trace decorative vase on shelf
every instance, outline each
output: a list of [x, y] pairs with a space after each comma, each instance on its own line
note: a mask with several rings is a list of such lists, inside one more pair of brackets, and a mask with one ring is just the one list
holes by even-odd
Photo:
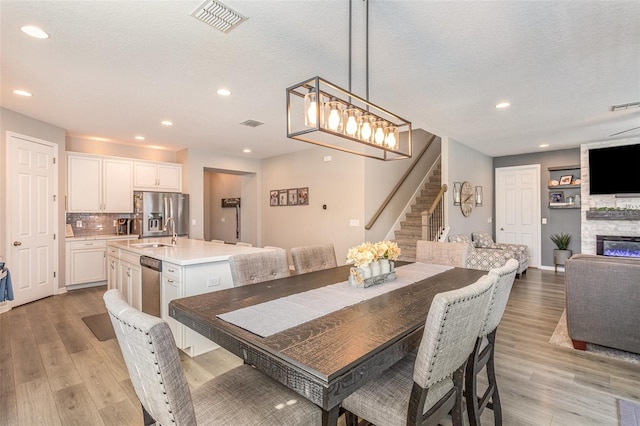
[[383, 258], [381, 259], [379, 259], [380, 267], [380, 272], [383, 274], [391, 272], [391, 264], [389, 260], [390, 259]]
[[374, 261], [373, 260], [370, 264], [371, 272], [371, 276], [373, 277], [377, 276], [381, 274], [381, 268], [380, 264], [378, 260]]

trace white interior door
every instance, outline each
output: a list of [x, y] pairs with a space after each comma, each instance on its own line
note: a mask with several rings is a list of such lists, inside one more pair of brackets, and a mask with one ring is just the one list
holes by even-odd
[[55, 161], [57, 153], [57, 145], [52, 143], [9, 132], [7, 132], [7, 162], [8, 178], [7, 187], [8, 205], [7, 226], [9, 237], [8, 241], [10, 254], [7, 265], [11, 271], [14, 299], [12, 306], [17, 306], [52, 295], [57, 281], [54, 277], [55, 265], [57, 261], [57, 242], [54, 238], [57, 221], [56, 195], [57, 189], [57, 165]]
[[540, 164], [500, 168], [496, 169], [495, 191], [496, 203], [496, 242], [526, 244], [529, 248], [529, 267], [539, 267], [541, 258], [540, 251], [541, 240], [540, 231]]

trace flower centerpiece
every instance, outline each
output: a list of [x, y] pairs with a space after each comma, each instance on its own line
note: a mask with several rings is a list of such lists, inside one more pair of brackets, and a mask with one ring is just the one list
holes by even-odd
[[400, 254], [400, 250], [395, 242], [385, 240], [377, 243], [373, 243], [367, 242], [350, 248], [347, 255], [347, 264], [353, 264], [354, 266], [350, 271], [349, 281], [354, 285], [359, 285], [366, 280], [375, 277], [383, 276], [383, 280], [376, 280], [376, 283], [384, 282], [387, 278], [394, 279], [388, 275], [393, 271], [393, 262], [397, 259]]

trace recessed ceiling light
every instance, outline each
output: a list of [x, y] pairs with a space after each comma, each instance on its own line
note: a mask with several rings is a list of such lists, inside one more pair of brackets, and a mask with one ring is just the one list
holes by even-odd
[[231, 91], [227, 90], [229, 89], [222, 88], [217, 90], [217, 93], [222, 96], [229, 96], [231, 95]]
[[20, 29], [26, 34], [32, 37], [40, 39], [45, 39], [49, 38], [49, 34], [48, 34], [40, 28], [36, 26], [30, 25], [25, 25], [27, 26], [22, 26]]
[[145, 137], [143, 136], [137, 135], [139, 136], [135, 136], [135, 139], [138, 140], [145, 140]]
[[549, 144], [543, 143], [545, 144], [540, 144], [539, 146], [540, 148], [544, 148], [549, 147]]
[[500, 109], [509, 107], [510, 105], [510, 103], [508, 102], [501, 102], [497, 104], [496, 103], [495, 108], [496, 108]]
[[174, 124], [171, 121], [165, 120], [161, 122], [162, 125], [167, 126], [171, 126]]
[[243, 152], [246, 153], [250, 153], [252, 152], [251, 149], [247, 148], [243, 149]]
[[14, 90], [13, 93], [17, 95], [27, 97], [31, 97], [32, 95], [31, 93], [24, 90], [20, 90], [18, 89], [19, 90]]

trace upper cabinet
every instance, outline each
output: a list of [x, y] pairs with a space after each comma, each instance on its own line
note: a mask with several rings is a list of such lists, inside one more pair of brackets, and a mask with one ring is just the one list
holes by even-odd
[[144, 162], [140, 161], [133, 161], [134, 173], [133, 184], [134, 190], [161, 191], [178, 192], [182, 192], [182, 165], [174, 163]]
[[132, 186], [133, 172], [133, 165], [132, 160], [84, 154], [68, 154], [67, 199], [67, 212], [106, 213], [133, 213], [133, 190]]

